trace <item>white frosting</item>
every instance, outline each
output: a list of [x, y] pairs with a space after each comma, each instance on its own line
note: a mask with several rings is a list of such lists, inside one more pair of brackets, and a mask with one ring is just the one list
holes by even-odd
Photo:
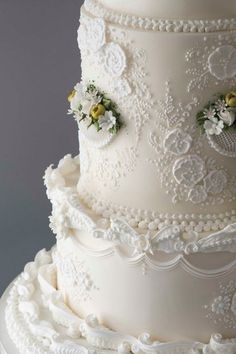
[[[97, 314], [98, 318], [108, 326], [120, 332], [129, 333], [136, 336], [141, 332], [147, 329], [154, 338], [161, 338], [167, 341], [185, 338], [207, 341], [213, 331], [218, 331], [228, 338], [234, 333], [236, 326], [234, 293], [236, 289], [234, 283], [236, 267], [235, 256], [236, 249], [235, 224], [229, 225], [223, 230], [204, 237], [193, 231], [184, 234], [178, 225], [170, 225], [157, 232], [144, 230], [140, 232], [130, 226], [121, 218], [104, 219], [93, 213], [78, 198], [75, 185], [79, 174], [78, 156], [73, 160], [68, 154], [59, 164], [57, 169], [48, 168], [45, 178], [48, 194], [53, 206], [51, 225], [58, 239], [57, 252], [54, 257], [54, 262], [57, 268], [58, 285], [70, 307], [77, 313], [86, 317], [91, 311]], [[175, 293], [173, 308], [166, 306], [166, 295]], [[150, 308], [154, 294], [157, 305]], [[224, 313], [218, 313], [221, 306], [225, 308]], [[189, 302], [190, 294], [186, 289], [191, 289], [191, 302]], [[53, 182], [51, 176], [58, 176]], [[190, 322], [189, 313], [194, 320]], [[224, 299], [226, 292], [229, 300]], [[135, 297], [135, 305], [131, 306]], [[176, 316], [173, 319], [173, 310]]]
[[[235, 9], [235, 3], [234, 7], [230, 7], [227, 13], [227, 9], [222, 2], [218, 2], [219, 7], [223, 6], [226, 10], [225, 14], [228, 14], [229, 18], [224, 18], [224, 12], [220, 13], [216, 7], [216, 12], [211, 11], [211, 15], [206, 16], [207, 12], [202, 14], [199, 19], [197, 15], [198, 11], [196, 11], [196, 15], [192, 12], [188, 10], [188, 6], [184, 7], [191, 14], [184, 16], [185, 11], [181, 10], [178, 18], [178, 11], [173, 16], [173, 11], [170, 11], [172, 15], [168, 16], [168, 12], [166, 6], [160, 7], [155, 5], [154, 15], [158, 11], [159, 15], [157, 18], [153, 18], [153, 14], [151, 12], [152, 6], [147, 6], [145, 1], [140, 9], [146, 9], [140, 12], [136, 11], [130, 14], [123, 11], [120, 12], [103, 6], [98, 0], [85, 0], [85, 9], [96, 17], [103, 17], [106, 21], [127, 27], [138, 29], [165, 32], [209, 32], [231, 30], [236, 28]], [[193, 3], [198, 7], [199, 7], [198, 1]], [[144, 17], [146, 12], [149, 14], [148, 17]], [[164, 3], [169, 6], [169, 1]], [[191, 5], [191, 11], [195, 7]], [[138, 13], [135, 17], [134, 13]], [[136, 5], [136, 10], [139, 9]], [[133, 4], [131, 4], [132, 8]]]
[[[50, 254], [44, 251], [39, 253], [36, 260], [28, 264], [23, 272], [16, 280], [7, 298], [6, 316], [5, 319], [8, 332], [16, 346], [20, 354], [49, 354], [53, 353], [64, 354], [72, 354], [79, 353], [85, 354], [97, 352], [98, 353], [114, 353], [125, 354], [131, 352], [135, 354], [138, 353], [173, 354], [206, 353], [216, 354], [223, 353], [234, 354], [236, 347], [236, 339], [225, 339], [219, 334], [212, 335], [208, 344], [201, 343], [197, 341], [179, 341], [167, 343], [158, 341], [154, 341], [148, 333], [141, 334], [138, 338], [110, 330], [100, 324], [95, 314], [90, 314], [84, 319], [74, 314], [63, 301], [61, 292], [56, 289], [56, 285], [54, 279], [56, 278], [55, 269], [50, 260]], [[214, 301], [213, 309], [217, 308], [216, 301]]]
[[[66, 155], [59, 163], [58, 167], [54, 169], [51, 166], [46, 170], [44, 179], [47, 187], [47, 194], [53, 205], [52, 216], [50, 217], [52, 230], [56, 234], [58, 239], [64, 239], [71, 235], [71, 229], [76, 229], [93, 233], [95, 237], [116, 241], [126, 242], [128, 246], [133, 245], [140, 240], [145, 233], [143, 230], [137, 231], [130, 220], [130, 225], [121, 217], [113, 217], [103, 219], [104, 229], [100, 227], [101, 218], [84, 205], [76, 193], [76, 183], [80, 177], [79, 164], [79, 158], [78, 156], [73, 159], [70, 155]], [[172, 226], [170, 222], [159, 223], [149, 222], [149, 232], [146, 231], [146, 238], [150, 238], [150, 246], [152, 250], [152, 244], [155, 250], [162, 250], [168, 253], [176, 251], [182, 252], [187, 254], [193, 252], [211, 252], [222, 251], [235, 252], [235, 224], [229, 225], [226, 224], [224, 229], [201, 240], [202, 236], [208, 236], [196, 232], [197, 226], [190, 221], [186, 223], [184, 229], [182, 222], [175, 221]], [[190, 236], [189, 239], [184, 239], [185, 235], [184, 230]], [[204, 221], [200, 221], [200, 225], [204, 225]], [[174, 246], [176, 243], [180, 248], [178, 249]], [[155, 233], [157, 228], [162, 231]], [[166, 243], [167, 248], [160, 242]], [[208, 226], [209, 220], [205, 222]], [[212, 222], [212, 226], [217, 225]]]
[[[132, 224], [144, 229], [167, 221], [180, 223], [181, 218], [184, 224], [187, 218], [197, 227], [197, 232], [222, 229], [232, 221], [226, 219], [234, 217], [236, 206], [236, 173], [234, 160], [235, 152], [231, 148], [231, 143], [235, 138], [235, 132], [230, 138], [224, 133], [219, 141], [209, 143], [207, 135], [202, 135], [196, 123], [196, 115], [217, 92], [227, 93], [236, 86], [236, 78], [234, 66], [235, 59], [236, 37], [234, 31], [225, 31], [221, 33], [173, 33], [173, 28], [167, 33], [137, 30], [129, 24], [125, 25], [126, 18], [123, 17], [121, 24], [116, 25], [115, 16], [108, 19], [87, 0], [82, 15], [78, 38], [82, 56], [83, 81], [93, 80], [102, 91], [107, 92], [120, 109], [123, 127], [113, 139], [104, 144], [102, 135], [99, 146], [99, 134], [94, 143], [80, 131], [81, 175], [78, 185], [78, 193], [87, 205], [97, 213], [121, 216], [132, 220]], [[97, 37], [104, 40], [98, 46]], [[209, 223], [199, 223], [207, 219]], [[225, 22], [220, 22], [225, 29]], [[179, 27], [178, 32], [184, 31]]]
[[236, 16], [236, 5], [234, 0], [228, 0], [224, 2], [220, 0], [180, 0], [173, 2], [173, 0], [130, 0], [126, 2], [122, 0], [100, 0], [98, 1], [106, 7], [119, 12], [126, 14], [136, 15], [144, 17], [176, 19], [203, 19], [226, 18], [230, 18]]
[[78, 32], [78, 43], [81, 49], [83, 82], [91, 81], [115, 102], [121, 114], [122, 129], [113, 137], [80, 127], [80, 157], [73, 158], [68, 154], [60, 161], [57, 168], [49, 167], [45, 174], [47, 194], [52, 203], [51, 227], [57, 238], [57, 245], [52, 252], [41, 251], [25, 268], [12, 287], [7, 302], [5, 320], [9, 335], [21, 354], [81, 354], [104, 353], [205, 354], [236, 353], [236, 259], [236, 198], [235, 135], [223, 134], [219, 140], [200, 135], [196, 127], [196, 114], [216, 92], [226, 93], [236, 87], [236, 7], [235, 0], [224, 2], [217, 0], [179, 0], [174, 4], [169, 0], [132, 0], [125, 2], [118, 0], [85, 0]]

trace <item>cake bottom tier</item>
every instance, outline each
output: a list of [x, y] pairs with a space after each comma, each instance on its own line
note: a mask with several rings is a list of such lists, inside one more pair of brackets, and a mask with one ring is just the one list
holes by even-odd
[[[124, 354], [131, 352], [136, 353], [177, 354], [218, 354], [223, 353], [236, 354], [236, 338], [225, 339], [219, 334], [213, 334], [207, 343], [201, 343], [197, 341], [186, 340], [164, 343], [153, 341], [147, 333], [142, 334], [138, 338], [125, 334], [113, 331], [101, 325], [93, 313], [83, 319], [76, 315], [63, 300], [62, 294], [57, 288], [57, 271], [50, 252], [43, 250], [38, 253], [34, 262], [27, 264], [23, 273], [19, 276], [5, 295], [1, 304], [0, 318], [1, 328], [4, 321], [9, 336], [20, 354], [49, 354], [53, 353], [64, 354], [111, 353], [118, 352]], [[0, 336], [0, 342], [4, 339], [1, 331]], [[3, 320], [3, 312], [5, 317]]]
[[80, 316], [85, 317], [91, 313], [95, 313], [99, 321], [106, 326], [122, 333], [128, 333], [136, 337], [146, 331], [153, 339], [165, 342], [169, 341], [196, 340], [202, 342], [207, 342], [213, 333], [220, 333], [225, 337], [231, 338], [236, 337], [236, 264], [235, 253], [223, 252], [185, 254], [157, 252], [153, 253], [147, 252], [138, 253], [123, 244], [95, 238], [87, 232], [77, 231], [74, 235], [58, 242], [54, 260], [57, 268], [58, 287], [61, 291], [64, 299], [71, 309]]

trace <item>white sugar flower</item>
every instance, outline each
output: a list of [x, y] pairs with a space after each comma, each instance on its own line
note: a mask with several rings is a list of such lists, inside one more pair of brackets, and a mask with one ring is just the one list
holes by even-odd
[[226, 109], [226, 104], [225, 100], [219, 99], [215, 102], [215, 109], [219, 112], [224, 112]]
[[112, 127], [113, 128], [116, 123], [116, 117], [114, 116], [113, 115], [112, 111], [106, 111], [104, 115], [100, 118], [99, 119], [98, 123], [100, 128], [105, 131], [109, 131]]
[[73, 97], [70, 102], [70, 106], [71, 112], [77, 112], [79, 109], [81, 102], [81, 98], [77, 92], [75, 92]]
[[214, 121], [216, 119], [215, 114], [216, 112], [214, 108], [208, 108], [210, 109], [206, 109], [203, 111], [204, 117], [212, 121]]
[[86, 85], [82, 83], [77, 83], [72, 92], [68, 98], [70, 102], [70, 109], [68, 113], [74, 113], [76, 118], [80, 118], [82, 114], [89, 115], [91, 110], [92, 106], [98, 104], [101, 100], [101, 96], [98, 95], [98, 91], [96, 90], [87, 92], [87, 85]]
[[89, 115], [93, 105], [94, 105], [94, 102], [92, 100], [88, 99], [84, 99], [81, 103], [82, 107], [82, 112], [88, 116]]
[[235, 113], [235, 112], [227, 110], [225, 111], [221, 111], [219, 115], [220, 118], [226, 125], [231, 126], [232, 126], [235, 121], [236, 118]]
[[80, 106], [82, 101], [83, 101], [84, 97], [84, 85], [81, 83], [77, 83], [72, 92], [69, 96], [68, 99], [70, 103], [70, 109], [68, 113], [71, 113], [78, 112]]
[[82, 102], [81, 101], [82, 109], [83, 113], [84, 113], [87, 115], [89, 115], [91, 111], [92, 107], [97, 105], [101, 102], [102, 98], [99, 94], [98, 90], [94, 89], [95, 90], [85, 90]]
[[79, 83], [77, 83], [74, 88], [74, 89], [78, 95], [80, 98], [81, 96], [81, 100], [84, 96], [85, 91], [85, 87], [83, 83], [81, 82]]
[[219, 135], [221, 134], [224, 127], [224, 123], [223, 120], [219, 120], [217, 119], [213, 121], [209, 120], [206, 120], [204, 124], [204, 128], [206, 132], [210, 135]]

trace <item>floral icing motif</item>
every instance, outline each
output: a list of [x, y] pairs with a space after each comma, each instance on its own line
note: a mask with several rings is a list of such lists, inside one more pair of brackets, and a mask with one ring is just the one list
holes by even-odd
[[219, 47], [212, 52], [208, 59], [209, 71], [210, 69], [211, 74], [215, 76], [217, 79], [222, 80], [231, 78], [235, 76], [236, 72], [236, 49], [231, 45], [225, 45], [220, 47]]
[[236, 68], [235, 64], [236, 60], [236, 39], [233, 32], [229, 33], [222, 33], [211, 36], [202, 37], [203, 41], [201, 42], [195, 47], [187, 51], [185, 58], [188, 65], [186, 72], [191, 78], [187, 87], [188, 92], [201, 91], [206, 88], [211, 87], [211, 89], [216, 88], [215, 92], [218, 92], [217, 88], [219, 85], [226, 84], [230, 89], [236, 86]]
[[85, 262], [80, 261], [74, 257], [67, 257], [66, 259], [62, 259], [59, 254], [55, 254], [54, 257], [55, 263], [59, 269], [60, 273], [63, 278], [63, 282], [69, 286], [73, 288], [74, 286], [79, 291], [78, 295], [81, 301], [86, 301], [91, 297], [91, 292], [99, 289], [95, 285], [90, 273], [86, 267]]
[[188, 196], [188, 200], [195, 204], [199, 204], [203, 202], [207, 199], [208, 195], [206, 190], [204, 186], [200, 185], [197, 185], [190, 189]]
[[229, 311], [231, 303], [230, 298], [230, 297], [226, 295], [227, 296], [220, 296], [214, 299], [214, 300], [211, 306], [212, 310], [212, 312], [218, 315], [223, 315]]
[[94, 126], [98, 132], [103, 131], [107, 132], [111, 134], [116, 134], [119, 130], [121, 128], [120, 113], [118, 112], [116, 104], [102, 92], [97, 89], [93, 82], [85, 86], [83, 83], [78, 83], [73, 90], [69, 96], [68, 99], [70, 103], [70, 109], [68, 113], [73, 115], [80, 126], [80, 122], [85, 122], [87, 128]]
[[[140, 141], [141, 135], [147, 122], [151, 119], [151, 113], [154, 106], [154, 102], [149, 87], [145, 81], [146, 74], [146, 54], [144, 50], [135, 47], [134, 43], [124, 31], [118, 27], [111, 26], [109, 22], [105, 23], [105, 42], [95, 54], [90, 49], [86, 40], [86, 36], [82, 33], [94, 20], [84, 11], [82, 11], [79, 33], [79, 47], [81, 51], [82, 62], [83, 82], [88, 82], [94, 79], [97, 85], [103, 92], [109, 93], [109, 97], [115, 102], [122, 116], [126, 121], [124, 125], [124, 133], [127, 133], [127, 126], [133, 137], [128, 141], [128, 145], [122, 144], [119, 148], [114, 144], [108, 149], [106, 149], [114, 138], [114, 134], [109, 134], [106, 130], [114, 120], [111, 116], [106, 115], [101, 121], [99, 134], [96, 134], [94, 125], [87, 129], [87, 124], [85, 120], [80, 122], [79, 140], [83, 140], [83, 155], [87, 157], [81, 159], [81, 171], [86, 171], [81, 178], [85, 180], [96, 179], [100, 184], [108, 186], [114, 189], [119, 188], [121, 180], [127, 176], [135, 167], [138, 154], [138, 145]], [[93, 67], [93, 75], [91, 72], [90, 67]], [[85, 162], [86, 168], [82, 168]]]
[[[166, 82], [166, 94], [163, 100], [158, 101], [157, 111], [158, 119], [156, 120], [157, 130], [150, 132], [149, 139], [150, 146], [154, 149], [155, 156], [147, 161], [156, 167], [162, 186], [171, 198], [173, 203], [177, 203], [181, 201], [190, 202], [194, 204], [208, 205], [221, 204], [224, 200], [231, 201], [235, 200], [235, 176], [230, 177], [227, 170], [218, 165], [216, 160], [206, 155], [204, 149], [206, 138], [204, 134], [199, 134], [197, 125], [191, 119], [192, 112], [197, 110], [199, 103], [197, 96], [186, 105], [176, 100], [171, 91], [170, 83]], [[222, 111], [230, 105], [236, 104], [236, 96], [231, 92], [226, 95], [224, 101], [217, 96], [214, 109], [203, 110], [204, 119], [213, 119], [216, 111]], [[219, 135], [215, 135], [221, 144], [224, 137], [230, 150], [230, 156], [233, 156], [234, 146], [236, 152], [236, 143], [234, 130], [226, 129]], [[209, 175], [214, 177], [215, 182], [222, 185], [218, 189], [219, 193], [214, 194], [204, 182], [204, 178]], [[219, 174], [210, 174], [213, 171], [223, 171]], [[227, 177], [227, 183], [225, 183], [225, 177]], [[197, 172], [192, 173], [191, 169]], [[190, 157], [194, 157], [192, 162]], [[207, 135], [208, 140], [210, 135]]]
[[126, 97], [131, 94], [132, 90], [129, 83], [127, 79], [123, 78], [121, 78], [119, 79], [114, 80], [112, 84], [113, 84], [112, 90], [114, 93], [115, 91], [119, 98], [121, 98]]
[[177, 157], [187, 153], [194, 148], [192, 137], [195, 131], [195, 127], [189, 124], [191, 116], [191, 112], [198, 104], [198, 100], [196, 96], [186, 105], [176, 100], [171, 90], [170, 83], [166, 81], [166, 90], [164, 99], [158, 101], [157, 109], [156, 113], [158, 116], [156, 123], [158, 129], [158, 133], [154, 131], [149, 134], [149, 142], [156, 156], [152, 159], [147, 160], [156, 166], [161, 183], [161, 186], [166, 189], [166, 193], [171, 196], [173, 203], [188, 199], [189, 187], [179, 183], [174, 176], [173, 169]]
[[[142, 333], [138, 338], [125, 333], [113, 331], [101, 324], [94, 314], [90, 313], [87, 317], [83, 318], [75, 314], [69, 307], [64, 300], [63, 293], [57, 287], [54, 281], [56, 277], [56, 270], [49, 253], [43, 261], [44, 267], [41, 269], [42, 259], [39, 253], [34, 261], [27, 265], [25, 271], [16, 279], [8, 296], [5, 312], [6, 325], [8, 334], [20, 353], [29, 354], [67, 354], [110, 353], [127, 354], [131, 353], [135, 354], [140, 353], [146, 354], [155, 353], [169, 353], [195, 354], [204, 353], [215, 354], [223, 353], [234, 354], [236, 347], [236, 339], [224, 339], [220, 334], [212, 335], [209, 344], [192, 341], [185, 341], [167, 342], [154, 341], [149, 333]], [[34, 268], [34, 276], [30, 273], [29, 268]], [[26, 291], [30, 288], [30, 292]], [[77, 301], [81, 301], [80, 297]]]
[[192, 140], [191, 136], [180, 129], [176, 129], [172, 131], [167, 135], [164, 140], [164, 146], [165, 150], [170, 152], [174, 154], [175, 155], [182, 155], [188, 152], [190, 148], [192, 141]]
[[100, 49], [101, 49], [106, 42], [106, 36], [105, 31], [106, 33], [105, 23], [103, 19], [101, 18], [97, 18], [92, 20], [88, 18], [86, 19], [88, 20], [81, 24], [78, 30], [78, 44], [80, 48], [87, 49], [92, 52], [95, 53]]
[[115, 77], [120, 77], [123, 73], [126, 67], [126, 57], [124, 52], [120, 45], [115, 43], [110, 43], [105, 46], [105, 47], [102, 54], [103, 54], [104, 58], [103, 59], [104, 65], [104, 69], [107, 73], [108, 74]]
[[216, 195], [214, 194], [218, 194], [222, 192], [227, 184], [227, 176], [223, 170], [213, 170], [204, 178], [204, 182], [205, 188], [207, 192]]
[[[120, 179], [125, 177], [127, 173], [131, 172], [134, 168], [136, 163], [136, 157], [137, 159], [136, 151], [132, 148], [126, 148], [123, 150], [116, 150], [111, 161], [102, 150], [96, 151], [93, 149], [92, 153], [95, 161], [94, 166], [96, 169], [96, 178], [103, 183], [104, 187], [117, 188], [120, 183]], [[85, 186], [90, 180], [93, 181], [93, 174], [87, 173], [86, 176], [80, 176], [85, 182]], [[80, 163], [83, 164], [83, 161]], [[89, 158], [91, 159], [91, 155]]]
[[219, 295], [215, 297], [210, 305], [205, 305], [205, 309], [209, 311], [206, 317], [210, 319], [216, 324], [223, 324], [227, 328], [232, 329], [236, 329], [236, 313], [235, 309], [236, 289], [236, 284], [234, 281], [230, 281], [228, 284], [224, 285], [220, 282], [219, 289]]
[[182, 184], [188, 187], [192, 187], [202, 180], [206, 173], [205, 163], [204, 162], [201, 158], [196, 155], [189, 155], [176, 160], [176, 161], [173, 167], [173, 174], [178, 184]]

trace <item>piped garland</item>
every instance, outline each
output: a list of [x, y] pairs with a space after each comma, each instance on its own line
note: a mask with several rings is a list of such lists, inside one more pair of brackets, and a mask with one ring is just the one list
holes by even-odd
[[221, 94], [217, 96], [215, 100], [211, 101], [206, 105], [202, 111], [198, 112], [197, 117], [197, 123], [200, 127], [204, 133], [211, 135], [220, 135], [224, 131], [230, 129], [234, 129], [236, 132], [236, 91], [227, 93], [226, 95]]
[[97, 89], [93, 82], [86, 84], [82, 83], [77, 83], [72, 92], [68, 95], [68, 100], [70, 103], [70, 109], [68, 110], [68, 114], [72, 114], [78, 123], [83, 121], [87, 123], [87, 128], [94, 126], [98, 132], [103, 131], [108, 132], [111, 134], [116, 134], [120, 129], [122, 125], [116, 103], [111, 100], [105, 93]]

